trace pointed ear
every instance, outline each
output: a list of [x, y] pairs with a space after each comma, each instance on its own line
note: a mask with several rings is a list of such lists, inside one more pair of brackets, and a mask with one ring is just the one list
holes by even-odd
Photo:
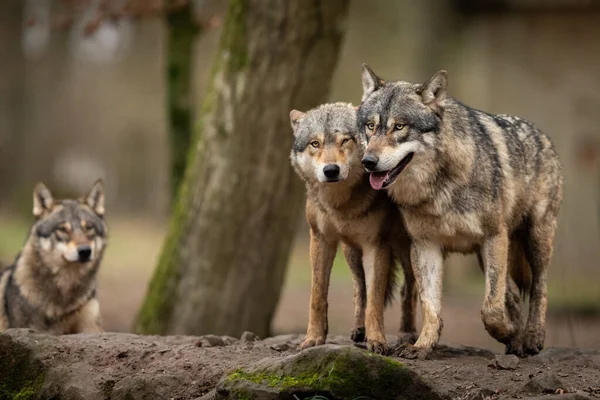
[[362, 67], [362, 77], [363, 95], [361, 101], [363, 101], [371, 94], [375, 91], [379, 89], [385, 82], [375, 74], [367, 64], [363, 62]]
[[51, 211], [54, 205], [54, 201], [51, 191], [42, 183], [40, 182], [35, 185], [33, 195], [33, 215], [37, 218], [41, 217], [45, 213]]
[[85, 198], [84, 201], [97, 215], [103, 217], [105, 210], [105, 199], [104, 184], [102, 179], [98, 179], [95, 183], [90, 191]]
[[439, 104], [444, 100], [446, 96], [447, 78], [447, 72], [444, 70], [440, 70], [442, 71], [437, 72], [434, 76], [420, 86], [417, 91], [421, 96], [424, 104], [428, 105], [432, 105]]
[[302, 112], [294, 109], [289, 113], [291, 126], [295, 135], [298, 122], [299, 122], [301, 118], [305, 116], [305, 113]]

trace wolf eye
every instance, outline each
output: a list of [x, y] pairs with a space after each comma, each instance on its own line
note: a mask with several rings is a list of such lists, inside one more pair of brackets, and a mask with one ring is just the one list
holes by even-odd
[[373, 123], [367, 123], [366, 126], [369, 130], [373, 130], [375, 126], [375, 124]]
[[58, 228], [57, 226], [57, 231], [63, 233], [68, 233], [67, 229], [65, 229], [67, 228], [63, 226], [59, 226]]
[[318, 148], [319, 146], [319, 142], [317, 141], [313, 141], [309, 144], [314, 148]]
[[343, 146], [351, 140], [349, 138], [345, 138], [341, 143], [341, 146]]
[[403, 129], [406, 126], [403, 124], [395, 124], [394, 127], [394, 129], [398, 131]]

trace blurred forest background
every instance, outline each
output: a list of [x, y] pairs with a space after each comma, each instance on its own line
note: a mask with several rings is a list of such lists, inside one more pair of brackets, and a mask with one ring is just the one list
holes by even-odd
[[[106, 331], [131, 331], [165, 239], [173, 193], [166, 82], [168, 23], [164, 13], [104, 20], [93, 26], [96, 1], [85, 1], [87, 10], [63, 26], [52, 17], [57, 6], [53, 0], [2, 0], [0, 9], [0, 259], [9, 263], [22, 246], [31, 222], [31, 192], [36, 181], [44, 181], [55, 193], [69, 197], [85, 192], [97, 177], [105, 178], [107, 190], [107, 219], [110, 229], [110, 243], [100, 273], [99, 291]], [[579, 0], [356, 0], [351, 2], [345, 25], [346, 30], [328, 99], [358, 103], [361, 95], [360, 64], [365, 61], [383, 78], [422, 82], [441, 68], [449, 71], [449, 93], [469, 105], [494, 113], [512, 113], [532, 120], [553, 139], [564, 167], [565, 191], [549, 284], [549, 312], [546, 345], [572, 345], [600, 348], [600, 2]], [[453, 256], [446, 267], [442, 341], [502, 349], [485, 331], [479, 314], [484, 288], [482, 275], [472, 257]], [[272, 333], [306, 332], [310, 283], [308, 252], [308, 230], [302, 213], [297, 213], [298, 226], [278, 307], [272, 323]], [[227, 0], [196, 0], [191, 21], [199, 27], [193, 39], [192, 108], [195, 120], [202, 120], [201, 108], [227, 10]], [[349, 334], [352, 315], [352, 280], [341, 254], [335, 261], [330, 292], [329, 333]], [[399, 324], [399, 302], [386, 311], [386, 332], [395, 333]], [[286, 127], [280, 133], [282, 139], [292, 131]]]

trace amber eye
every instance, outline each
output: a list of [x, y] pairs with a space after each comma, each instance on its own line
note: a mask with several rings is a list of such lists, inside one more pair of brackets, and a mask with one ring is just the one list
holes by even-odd
[[349, 142], [351, 140], [348, 138], [346, 138], [341, 142], [341, 146], [343, 146]]
[[368, 127], [366, 128], [372, 131], [374, 129], [375, 125], [374, 123], [367, 123], [366, 127]]
[[398, 131], [404, 129], [405, 125], [403, 124], [395, 124], [394, 127], [394, 129]]
[[319, 143], [318, 141], [313, 141], [309, 144], [314, 148], [318, 148], [320, 144]]

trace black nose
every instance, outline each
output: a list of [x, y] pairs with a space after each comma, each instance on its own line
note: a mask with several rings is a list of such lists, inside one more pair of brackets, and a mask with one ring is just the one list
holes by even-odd
[[89, 261], [92, 251], [91, 247], [88, 245], [80, 245], [82, 246], [78, 246], [77, 250], [78, 250], [79, 261], [81, 262], [85, 262]]
[[372, 170], [376, 167], [378, 162], [378, 158], [374, 156], [370, 155], [365, 155], [361, 161], [364, 167], [368, 170]]
[[323, 168], [323, 172], [326, 177], [329, 178], [335, 178], [339, 175], [340, 169], [338, 165], [334, 164], [328, 164]]

